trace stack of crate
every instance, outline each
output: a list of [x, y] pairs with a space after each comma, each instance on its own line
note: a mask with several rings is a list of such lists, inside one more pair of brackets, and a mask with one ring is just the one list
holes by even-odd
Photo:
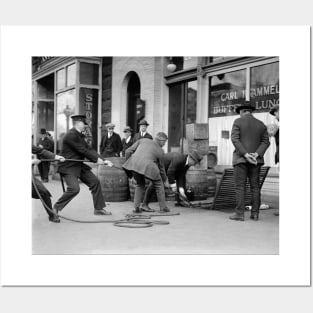
[[200, 168], [207, 169], [208, 164], [207, 155], [209, 151], [209, 125], [206, 123], [195, 123], [193, 124], [187, 124], [186, 127], [186, 139], [184, 143], [184, 153], [189, 153], [190, 150], [196, 150], [200, 153], [199, 154], [203, 156], [203, 158], [199, 166], [198, 167]]

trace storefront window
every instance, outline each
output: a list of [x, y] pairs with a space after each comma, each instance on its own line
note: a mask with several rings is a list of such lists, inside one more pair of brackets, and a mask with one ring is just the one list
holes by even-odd
[[70, 116], [75, 113], [76, 101], [75, 102], [76, 96], [76, 91], [77, 90], [73, 89], [72, 90], [68, 90], [68, 91], [57, 94], [57, 130], [56, 134], [57, 144], [57, 152], [59, 152], [61, 148], [62, 142], [62, 140], [67, 131], [73, 126], [72, 123]]
[[53, 131], [54, 127], [54, 102], [52, 101], [38, 101], [37, 107], [38, 113], [38, 130], [39, 132], [41, 128], [45, 128], [48, 131]]
[[197, 80], [193, 81], [185, 82], [171, 85], [169, 88], [169, 133], [168, 146], [171, 152], [173, 148], [181, 147], [182, 143], [182, 139], [186, 136], [186, 124], [194, 123], [196, 122], [197, 102]]
[[76, 64], [73, 64], [67, 67], [67, 84], [65, 85], [69, 86], [74, 85], [76, 81]]
[[250, 82], [251, 80], [250, 91], [250, 99], [251, 103], [255, 106], [258, 112], [268, 111], [274, 106], [279, 104], [279, 62], [259, 66], [251, 68], [251, 75]]
[[195, 123], [196, 119], [197, 101], [197, 81], [192, 81], [187, 83], [187, 105], [186, 120], [186, 124]]
[[65, 88], [65, 69], [60, 69], [62, 70], [57, 71], [57, 90], [59, 90]]
[[81, 62], [80, 65], [80, 76], [79, 74], [80, 79], [80, 83], [83, 84], [94, 85], [98, 85], [99, 83], [99, 65], [97, 64], [87, 63]]
[[246, 70], [241, 70], [232, 72], [225, 73], [210, 77], [210, 83], [209, 90], [210, 88], [209, 105], [209, 117], [215, 117], [228, 115], [232, 115], [236, 114], [235, 109], [236, 105], [242, 104], [245, 100], [246, 78]]

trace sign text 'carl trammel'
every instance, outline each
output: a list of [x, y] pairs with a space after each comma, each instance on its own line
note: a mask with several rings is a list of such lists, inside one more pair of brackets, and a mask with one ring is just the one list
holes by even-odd
[[[209, 111], [210, 117], [214, 117], [228, 115], [232, 115], [236, 114], [235, 110], [236, 106], [240, 105], [244, 103], [246, 98], [246, 89], [233, 89], [230, 91], [220, 90], [216, 90], [210, 93], [210, 109]], [[271, 85], [256, 87], [250, 89], [250, 100], [251, 104], [255, 106], [257, 112], [265, 112], [270, 110], [274, 106], [279, 104], [279, 84]]]

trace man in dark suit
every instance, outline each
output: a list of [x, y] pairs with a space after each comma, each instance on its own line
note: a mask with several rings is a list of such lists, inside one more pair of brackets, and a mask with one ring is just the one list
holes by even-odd
[[149, 125], [147, 121], [143, 119], [143, 120], [140, 121], [138, 125], [139, 125], [139, 132], [135, 134], [134, 138], [134, 142], [138, 141], [140, 139], [144, 138], [153, 139], [153, 137], [147, 132], [147, 128]]
[[[58, 171], [63, 177], [67, 185], [67, 189], [54, 205], [54, 210], [57, 212], [61, 210], [79, 193], [80, 189], [78, 179], [79, 179], [88, 186], [92, 193], [94, 206], [94, 215], [110, 215], [111, 213], [104, 210], [106, 205], [102, 194], [100, 182], [96, 176], [92, 173], [91, 168], [82, 162], [70, 161], [65, 161], [59, 165]], [[61, 154], [67, 159], [72, 159], [81, 160], [87, 158], [87, 159], [100, 165], [113, 166], [112, 162], [106, 160], [104, 161], [98, 153], [90, 148], [84, 138], [83, 132], [87, 124], [85, 115], [73, 115], [72, 118], [74, 127], [68, 131], [64, 137], [63, 141]]]
[[164, 151], [162, 149], [167, 140], [167, 135], [160, 131], [156, 136], [154, 140], [144, 138], [138, 141], [126, 150], [126, 161], [123, 166], [129, 177], [134, 177], [136, 181], [136, 185], [134, 197], [134, 213], [142, 213], [141, 201], [145, 188], [145, 179], [150, 180], [155, 188], [161, 212], [168, 212], [170, 211], [166, 203], [165, 198], [164, 183], [167, 187], [168, 183], [163, 162]]
[[[201, 155], [195, 150], [191, 150], [188, 155], [183, 154], [176, 152], [170, 152], [164, 155], [164, 165], [167, 177], [171, 188], [173, 192], [179, 192], [182, 196], [186, 198], [185, 189], [186, 191], [186, 174], [189, 168], [199, 163], [202, 159]], [[146, 212], [153, 212], [153, 209], [149, 208], [149, 204], [153, 190], [153, 185], [150, 183], [146, 191], [145, 196], [143, 203], [142, 210]], [[176, 195], [177, 205], [181, 205], [181, 201], [178, 195]]]
[[125, 151], [135, 142], [133, 141], [132, 134], [133, 130], [128, 126], [124, 129], [125, 138], [122, 139], [122, 157], [125, 157]]
[[[61, 222], [60, 221], [60, 219], [55, 215], [51, 212], [52, 210], [51, 195], [50, 193], [42, 183], [33, 175], [32, 178], [32, 198], [36, 199], [40, 199], [40, 196], [44, 202], [48, 208], [48, 209], [44, 206], [45, 209], [49, 217], [49, 221], [57, 223]], [[32, 146], [32, 154], [34, 154], [41, 159], [33, 159], [32, 161], [32, 165], [37, 165], [41, 163], [45, 163], [40, 160], [47, 159], [53, 159], [58, 160], [62, 162], [64, 161], [64, 157], [55, 154], [49, 151], [44, 149], [41, 147], [37, 147], [33, 145]]]
[[[39, 147], [46, 150], [47, 151], [53, 152], [54, 148], [54, 143], [52, 139], [49, 135], [49, 133], [45, 130], [47, 129], [42, 128], [40, 132], [41, 132], [41, 138], [39, 139], [38, 146]], [[38, 168], [41, 178], [41, 179], [43, 182], [47, 182], [49, 181], [48, 177], [50, 168], [50, 162], [41, 162], [38, 164]]]
[[236, 119], [233, 124], [231, 135], [231, 139], [235, 149], [233, 155], [234, 176], [236, 193], [236, 203], [235, 214], [229, 217], [230, 219], [238, 221], [244, 221], [245, 199], [245, 190], [247, 177], [249, 178], [252, 195], [252, 207], [250, 219], [257, 221], [259, 217], [260, 198], [259, 177], [260, 168], [264, 163], [264, 159], [263, 157], [270, 144], [266, 127], [264, 123], [254, 117], [252, 113], [255, 109], [247, 100], [245, 104], [237, 107], [236, 112], [240, 114], [240, 118]]
[[119, 157], [122, 149], [122, 144], [121, 140], [120, 135], [114, 132], [115, 124], [111, 123], [110, 123], [106, 125], [106, 127], [108, 131], [107, 133], [103, 135], [100, 146], [100, 153], [102, 157]]

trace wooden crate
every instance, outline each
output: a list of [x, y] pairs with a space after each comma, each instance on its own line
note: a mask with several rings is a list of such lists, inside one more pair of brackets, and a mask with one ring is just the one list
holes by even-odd
[[189, 140], [199, 140], [208, 139], [209, 137], [209, 127], [207, 123], [195, 123], [193, 124], [186, 124], [186, 138]]

